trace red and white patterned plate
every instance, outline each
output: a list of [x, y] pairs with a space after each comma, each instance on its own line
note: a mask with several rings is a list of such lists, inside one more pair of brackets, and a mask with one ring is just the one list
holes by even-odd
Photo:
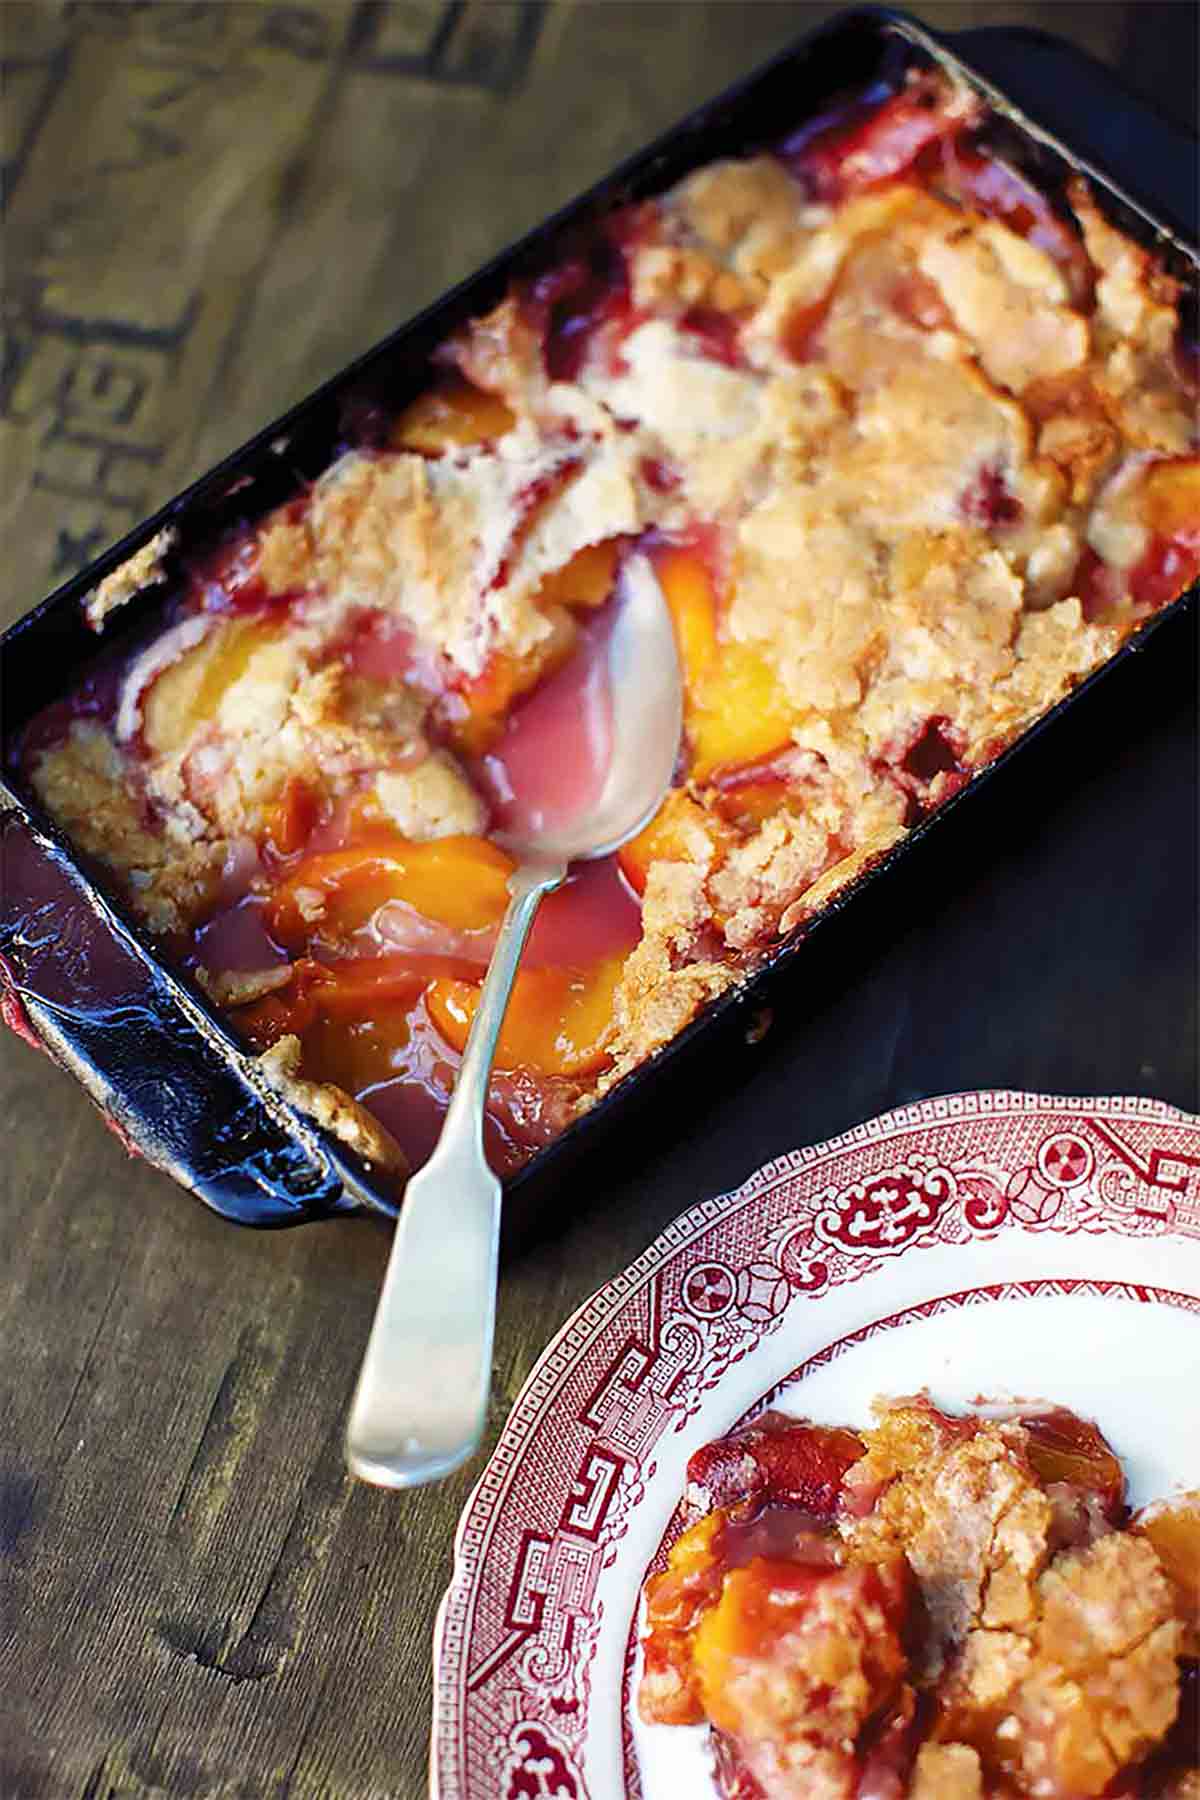
[[1200, 1350], [1200, 1121], [1154, 1101], [1061, 1099], [992, 1092], [939, 1098], [890, 1113], [839, 1138], [770, 1162], [735, 1193], [694, 1206], [568, 1321], [534, 1367], [457, 1528], [454, 1575], [436, 1624], [431, 1793], [439, 1800], [703, 1800], [710, 1793], [703, 1732], [640, 1727], [630, 1709], [640, 1583], [672, 1539], [688, 1455], [768, 1402], [830, 1422], [865, 1423], [871, 1396], [925, 1388], [947, 1405], [988, 1397], [1052, 1398], [1098, 1418], [1125, 1462], [1135, 1503], [1200, 1481], [1196, 1432], [1188, 1430]]

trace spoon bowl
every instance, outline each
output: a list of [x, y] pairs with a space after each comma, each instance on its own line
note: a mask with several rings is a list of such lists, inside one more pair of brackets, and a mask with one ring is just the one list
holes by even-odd
[[495, 1047], [524, 946], [542, 896], [564, 882], [570, 863], [609, 855], [641, 830], [658, 809], [672, 781], [682, 729], [683, 687], [673, 625], [652, 567], [643, 553], [627, 557], [620, 577], [606, 653], [611, 713], [611, 754], [598, 793], [570, 817], [552, 819], [536, 832], [498, 834], [518, 862], [509, 880], [510, 901], [491, 959], [439, 1141], [430, 1159], [407, 1187], [347, 1427], [346, 1460], [354, 1475], [382, 1486], [403, 1487], [431, 1482], [453, 1471], [475, 1451], [483, 1434], [490, 1388], [502, 1186], [483, 1154], [483, 1120]]
[[607, 669], [612, 711], [612, 749], [600, 790], [589, 804], [569, 819], [548, 821], [535, 835], [502, 830], [495, 837], [518, 861], [565, 862], [597, 859], [612, 853], [640, 831], [657, 810], [672, 780], [682, 729], [682, 684], [673, 625], [652, 567], [643, 553], [627, 559], [614, 601], [615, 614], [607, 645]]

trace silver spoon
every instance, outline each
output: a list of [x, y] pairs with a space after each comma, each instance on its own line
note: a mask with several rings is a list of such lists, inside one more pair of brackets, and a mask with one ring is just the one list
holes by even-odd
[[602, 792], [586, 813], [529, 841], [506, 840], [519, 863], [509, 879], [510, 902], [499, 933], [437, 1148], [405, 1192], [379, 1303], [352, 1404], [345, 1443], [347, 1466], [359, 1478], [385, 1486], [411, 1487], [444, 1477], [473, 1454], [483, 1435], [490, 1385], [496, 1292], [501, 1185], [483, 1154], [483, 1116], [496, 1044], [521, 955], [541, 898], [564, 882], [570, 861], [604, 857], [636, 834], [656, 812], [671, 782], [682, 728], [682, 683], [672, 623], [650, 563], [639, 553], [625, 562], [608, 650], [612, 705], [612, 755]]

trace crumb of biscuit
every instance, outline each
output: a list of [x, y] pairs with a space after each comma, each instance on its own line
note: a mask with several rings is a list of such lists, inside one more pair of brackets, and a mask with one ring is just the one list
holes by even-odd
[[290, 963], [282, 963], [272, 967], [241, 971], [210, 971], [202, 967], [196, 970], [196, 982], [217, 1005], [228, 1007], [236, 1007], [248, 1004], [282, 988], [292, 979], [293, 971]]
[[166, 579], [165, 559], [177, 536], [174, 527], [165, 527], [140, 549], [103, 579], [83, 600], [85, 618], [93, 630], [99, 631], [108, 615], [126, 603], [137, 593]]
[[298, 1037], [286, 1034], [253, 1061], [269, 1086], [375, 1167], [406, 1177], [409, 1171], [409, 1161], [393, 1137], [359, 1102], [335, 1084], [310, 1081], [301, 1075], [302, 1048]]

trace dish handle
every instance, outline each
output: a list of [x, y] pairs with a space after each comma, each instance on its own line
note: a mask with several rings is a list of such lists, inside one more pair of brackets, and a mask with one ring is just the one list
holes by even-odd
[[124, 1148], [164, 1170], [224, 1217], [260, 1227], [293, 1224], [348, 1211], [385, 1210], [385, 1203], [323, 1139], [322, 1135], [256, 1084], [237, 1051], [176, 979], [159, 970], [120, 921], [87, 887], [54, 841], [10, 812], [0, 817], [0, 1017], [13, 1031], [79, 1078]]
[[949, 40], [955, 52], [1029, 114], [1053, 127], [1068, 147], [1092, 163], [1173, 227], [1189, 242], [1194, 242], [1200, 207], [1200, 159], [1194, 137], [1156, 113], [1107, 66], [1076, 46], [1037, 28], [990, 26], [956, 32]]

